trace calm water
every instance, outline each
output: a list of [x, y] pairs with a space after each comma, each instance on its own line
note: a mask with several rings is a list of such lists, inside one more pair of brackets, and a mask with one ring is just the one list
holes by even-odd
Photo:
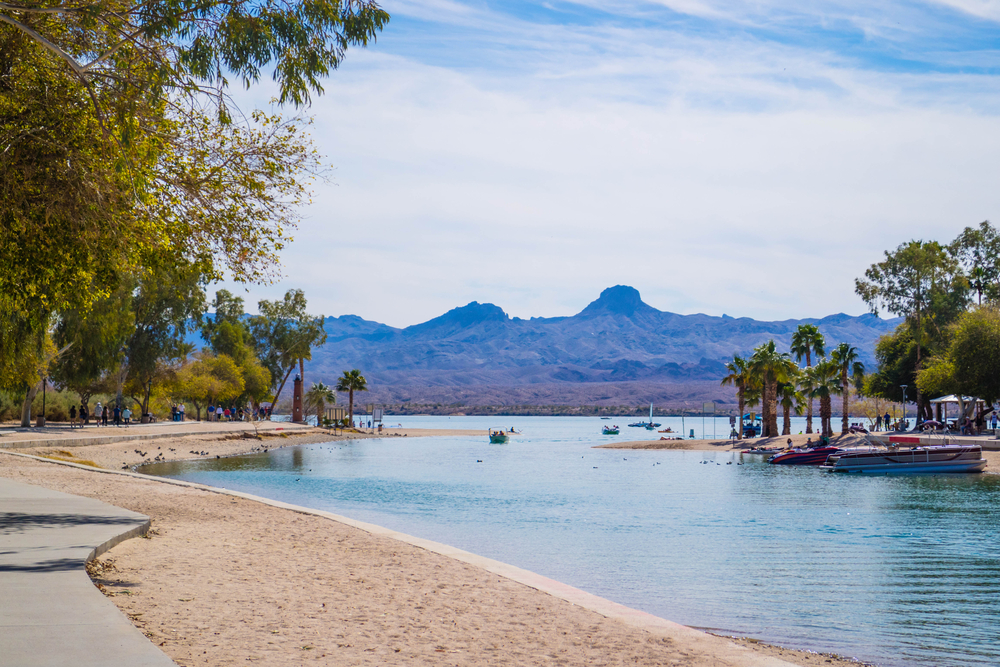
[[[483, 437], [462, 437], [365, 440], [286, 448], [255, 456], [146, 467], [144, 471], [247, 492], [335, 512], [455, 546], [535, 571], [629, 606], [690, 625], [743, 634], [786, 645], [839, 653], [887, 665], [1000, 665], [1000, 475], [867, 477], [832, 475], [815, 469], [768, 466], [758, 458], [720, 452], [594, 450], [591, 446], [616, 438], [597, 435], [605, 421], [594, 418], [400, 418], [386, 421], [416, 427], [488, 428], [516, 426], [525, 433], [506, 445], [488, 445]], [[641, 434], [615, 419], [623, 427], [622, 440]]]

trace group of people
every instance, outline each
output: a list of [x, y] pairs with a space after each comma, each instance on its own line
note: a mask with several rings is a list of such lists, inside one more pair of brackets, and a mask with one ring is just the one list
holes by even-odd
[[[121, 407], [116, 404], [112, 406], [103, 406], [101, 402], [97, 402], [94, 408], [93, 415], [96, 426], [108, 426], [110, 421], [113, 426], [130, 425], [132, 416], [132, 412], [127, 406]], [[76, 405], [70, 406], [69, 415], [71, 428], [82, 428], [89, 423], [90, 415], [86, 404], [81, 404], [78, 409]]]
[[245, 421], [249, 419], [265, 420], [270, 415], [269, 408], [262, 406], [255, 408], [249, 406], [245, 407], [232, 407], [226, 408], [212, 404], [208, 406], [207, 413], [207, 421]]
[[185, 407], [183, 403], [178, 404], [171, 404], [171, 421], [177, 422], [180, 421], [185, 421]]

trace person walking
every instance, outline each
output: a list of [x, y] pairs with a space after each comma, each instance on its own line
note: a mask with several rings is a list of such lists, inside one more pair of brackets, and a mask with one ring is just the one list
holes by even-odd
[[70, 425], [70, 429], [75, 428], [76, 424], [77, 414], [77, 410], [75, 405], [70, 407], [69, 413]]
[[87, 408], [85, 404], [81, 404], [79, 412], [80, 429], [84, 428], [89, 418], [89, 413]]
[[876, 432], [877, 431], [881, 431], [882, 420], [882, 416], [878, 414], [875, 427]]
[[103, 409], [100, 401], [98, 401], [95, 406], [94, 417], [95, 415], [95, 423], [100, 427], [102, 417], [102, 413]]
[[183, 403], [182, 402], [179, 406], [179, 421], [183, 422], [184, 420], [185, 422], [185, 407]]
[[883, 417], [884, 423], [884, 428], [886, 431], [890, 430], [890, 416], [888, 412], [888, 410]]
[[119, 427], [121, 424], [121, 410], [117, 403], [116, 403], [113, 409], [113, 420], [114, 426]]
[[132, 414], [131, 410], [126, 406], [122, 412], [122, 418], [125, 426], [129, 426]]
[[104, 406], [102, 417], [102, 426], [108, 426], [110, 418], [111, 408], [110, 406]]

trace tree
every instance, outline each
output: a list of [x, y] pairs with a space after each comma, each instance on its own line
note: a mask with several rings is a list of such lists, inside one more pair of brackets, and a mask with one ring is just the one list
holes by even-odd
[[200, 422], [202, 407], [217, 401], [223, 402], [233, 400], [244, 391], [244, 381], [238, 365], [229, 357], [225, 355], [216, 356], [209, 353], [199, 353], [195, 360], [182, 367], [177, 373], [173, 391], [178, 397], [195, 405], [197, 418]]
[[960, 398], [960, 412], [966, 413], [963, 397], [978, 397], [992, 406], [1000, 397], [1000, 311], [996, 307], [989, 306], [975, 309], [963, 315], [951, 329], [950, 343], [945, 353], [932, 358], [917, 376], [917, 383], [921, 390], [932, 395], [955, 394]]
[[337, 392], [349, 392], [349, 420], [353, 426], [353, 404], [355, 391], [367, 391], [367, 380], [360, 373], [360, 369], [354, 369], [349, 371], [344, 371], [342, 377], [339, 378], [336, 387]]
[[317, 418], [317, 425], [321, 425], [325, 409], [327, 403], [336, 404], [336, 395], [333, 389], [321, 382], [319, 383], [314, 383], [310, 389], [306, 392], [305, 397], [307, 406], [315, 410]]
[[288, 290], [281, 301], [261, 300], [258, 305], [259, 314], [250, 318], [249, 324], [253, 343], [259, 357], [270, 372], [274, 383], [278, 383], [273, 398], [275, 403], [297, 362], [300, 367], [300, 374], [304, 382], [303, 361], [311, 359], [312, 347], [324, 345], [327, 337], [324, 327], [324, 319], [322, 315], [316, 317], [306, 314], [307, 303], [303, 290]]
[[991, 301], [1000, 298], [1000, 245], [1000, 236], [988, 221], [983, 221], [977, 228], [967, 227], [948, 247], [949, 253], [960, 263], [966, 274], [972, 288], [976, 292], [978, 305], [982, 305], [982, 297], [985, 292]]
[[805, 369], [804, 374], [806, 378], [804, 383], [810, 387], [810, 398], [815, 398], [820, 400], [821, 434], [828, 437], [833, 435], [831, 423], [832, 409], [832, 396], [840, 393], [842, 389], [840, 383], [840, 373], [837, 364], [831, 360], [822, 357], [814, 366]]
[[750, 370], [748, 361], [738, 355], [734, 355], [733, 359], [725, 365], [728, 373], [722, 380], [720, 384], [734, 386], [737, 391], [738, 408], [739, 412], [738, 418], [737, 439], [743, 439], [742, 426], [744, 410], [746, 406], [747, 394], [753, 384], [754, 378]]
[[763, 389], [762, 405], [763, 437], [774, 437], [778, 435], [777, 422], [777, 383], [789, 383], [798, 369], [788, 353], [777, 353], [775, 341], [771, 340], [755, 348], [750, 360], [750, 369]]
[[138, 400], [143, 414], [148, 412], [149, 389], [153, 380], [164, 379], [168, 364], [180, 356], [184, 338], [190, 326], [199, 324], [205, 308], [204, 275], [200, 263], [186, 261], [182, 258], [166, 256], [158, 258], [158, 262], [148, 268], [135, 285], [131, 306], [134, 317], [134, 327], [121, 353], [118, 390], [125, 391]]
[[803, 394], [798, 390], [797, 386], [798, 372], [792, 381], [788, 383], [780, 383], [778, 386], [778, 396], [783, 412], [783, 420], [782, 435], [786, 436], [791, 434], [791, 427], [790, 414], [793, 410], [796, 415], [801, 415], [805, 398]]
[[[957, 262], [938, 242], [911, 241], [900, 245], [894, 252], [885, 251], [885, 261], [872, 265], [865, 273], [865, 280], [857, 279], [855, 283], [857, 292], [876, 316], [882, 307], [894, 314], [905, 317], [913, 330], [916, 343], [915, 372], [919, 373], [922, 360], [922, 346], [925, 325], [928, 324], [939, 330], [949, 317], [963, 310], [968, 300], [968, 287]], [[930, 409], [922, 403], [919, 388], [916, 393], [918, 409]]]
[[113, 392], [117, 390], [116, 381], [111, 377], [117, 367], [121, 352], [135, 328], [134, 314], [132, 310], [132, 296], [125, 288], [119, 288], [109, 296], [100, 300], [88, 311], [78, 308], [67, 309], [60, 313], [53, 334], [54, 343], [59, 347], [68, 347], [67, 351], [58, 358], [52, 367], [52, 379], [56, 386], [76, 392], [82, 405], [87, 406], [93, 394]]
[[840, 373], [840, 382], [842, 389], [843, 404], [842, 409], [842, 434], [846, 435], [849, 431], [848, 423], [849, 415], [849, 375], [853, 378], [855, 388], [861, 388], [864, 377], [865, 368], [859, 357], [858, 349], [843, 341], [832, 351], [831, 361], [837, 365]]
[[[797, 362], [801, 363], [804, 357], [807, 367], [812, 365], [811, 356], [814, 352], [817, 358], [825, 356], [825, 339], [815, 324], [804, 324], [798, 326], [791, 339], [791, 351]], [[813, 433], [812, 421], [813, 415], [813, 407], [811, 399], [806, 402], [806, 413], [807, 417], [806, 434]]]

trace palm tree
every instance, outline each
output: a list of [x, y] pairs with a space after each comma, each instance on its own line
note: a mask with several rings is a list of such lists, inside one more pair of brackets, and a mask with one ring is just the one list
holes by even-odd
[[797, 371], [797, 366], [788, 353], [778, 353], [773, 339], [755, 348], [750, 360], [750, 369], [763, 389], [762, 403], [763, 437], [774, 437], [778, 435], [777, 422], [777, 383], [788, 383]]
[[336, 404], [336, 395], [333, 389], [321, 382], [319, 383], [314, 383], [310, 389], [306, 392], [305, 398], [308, 406], [315, 408], [317, 417], [317, 425], [321, 425], [325, 408], [327, 403]]
[[360, 373], [359, 369], [343, 372], [343, 376], [339, 378], [336, 390], [340, 392], [349, 392], [349, 416], [352, 427], [353, 425], [353, 403], [355, 391], [367, 391], [367, 380]]
[[778, 389], [779, 402], [783, 410], [783, 423], [782, 434], [783, 436], [791, 434], [790, 414], [793, 409], [796, 415], [801, 415], [805, 398], [802, 392], [798, 391], [796, 384], [798, 373], [795, 378], [793, 378], [792, 382], [779, 384]]
[[840, 372], [840, 381], [842, 388], [843, 403], [842, 410], [842, 434], [848, 434], [849, 400], [849, 388], [848, 375], [852, 376], [856, 388], [860, 388], [864, 375], [865, 369], [863, 363], [859, 360], [858, 349], [843, 341], [831, 352], [832, 361], [837, 365]]
[[725, 365], [729, 374], [722, 379], [721, 384], [734, 386], [737, 390], [738, 408], [739, 412], [737, 421], [738, 425], [737, 432], [737, 438], [742, 439], [743, 435], [742, 430], [743, 416], [743, 412], [746, 406], [747, 394], [753, 379], [749, 367], [748, 361], [738, 355], [734, 355], [733, 360]]
[[821, 358], [816, 365], [806, 368], [804, 374], [808, 376], [805, 383], [810, 387], [809, 397], [820, 399], [821, 434], [828, 437], [833, 435], [830, 421], [832, 410], [831, 396], [841, 393], [840, 374], [838, 365], [834, 361]]
[[[798, 326], [791, 339], [791, 352], [800, 364], [804, 357], [807, 367], [811, 367], [811, 356], [814, 351], [818, 359], [825, 354], [825, 339], [815, 324], [803, 324]], [[806, 433], [808, 434], [813, 432], [812, 424], [813, 412], [812, 400], [808, 397], [806, 407], [807, 420]]]

